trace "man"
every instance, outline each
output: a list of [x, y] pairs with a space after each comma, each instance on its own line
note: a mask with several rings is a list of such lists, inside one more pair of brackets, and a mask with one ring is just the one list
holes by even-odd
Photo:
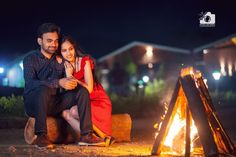
[[[58, 48], [58, 44], [60, 33], [60, 28], [52, 23], [46, 23], [41, 25], [38, 29], [38, 36], [37, 41], [40, 46], [40, 49], [33, 52], [26, 56], [23, 61], [24, 71], [25, 86], [24, 95], [24, 101], [26, 114], [31, 117], [35, 117], [35, 133], [37, 136], [35, 143], [38, 148], [51, 148], [53, 147], [52, 143], [48, 140], [47, 134], [47, 130], [46, 119], [47, 115], [59, 115], [63, 110], [68, 109], [72, 106], [76, 104], [78, 108], [79, 115], [80, 117], [81, 141], [90, 145], [94, 145], [102, 143], [101, 139], [97, 138], [92, 135], [92, 128], [91, 115], [90, 100], [88, 91], [83, 87], [77, 84], [76, 79], [72, 77], [68, 78], [64, 78], [64, 64], [57, 61], [55, 54]], [[59, 92], [59, 88], [65, 88], [64, 92]]]

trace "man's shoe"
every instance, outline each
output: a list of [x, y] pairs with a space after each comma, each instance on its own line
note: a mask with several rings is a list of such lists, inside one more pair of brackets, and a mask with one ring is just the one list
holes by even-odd
[[47, 136], [48, 135], [43, 135], [45, 134], [41, 135], [38, 135], [36, 139], [34, 144], [35, 144], [37, 148], [44, 150], [45, 149], [53, 149], [54, 147], [54, 146], [49, 140]]
[[79, 140], [78, 145], [83, 146], [105, 146], [106, 144], [103, 139], [102, 139], [91, 133], [84, 135], [80, 137], [80, 142]]

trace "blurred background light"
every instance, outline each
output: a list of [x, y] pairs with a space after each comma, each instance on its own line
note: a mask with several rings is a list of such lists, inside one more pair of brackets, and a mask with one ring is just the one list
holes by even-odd
[[219, 80], [221, 76], [221, 73], [218, 71], [214, 71], [212, 74], [212, 75], [215, 80]]
[[3, 73], [4, 73], [4, 68], [2, 67], [0, 67], [0, 74]]
[[144, 75], [142, 79], [143, 81], [143, 82], [147, 83], [149, 81], [149, 77], [145, 75], [145, 77]]

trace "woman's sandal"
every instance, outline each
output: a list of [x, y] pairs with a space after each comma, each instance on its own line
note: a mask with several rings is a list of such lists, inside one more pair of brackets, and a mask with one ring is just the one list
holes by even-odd
[[115, 138], [111, 136], [106, 136], [104, 139], [104, 140], [106, 144], [106, 146], [110, 146], [111, 145], [115, 142]]

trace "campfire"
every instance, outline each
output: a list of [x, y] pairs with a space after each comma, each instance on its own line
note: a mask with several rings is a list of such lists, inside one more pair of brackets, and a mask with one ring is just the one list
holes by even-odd
[[181, 69], [181, 73], [172, 96], [170, 103], [164, 114], [160, 123], [156, 124], [157, 131], [154, 144], [152, 150], [152, 155], [160, 155], [167, 154], [173, 156], [184, 156], [188, 157], [193, 156], [198, 156], [217, 157], [223, 155], [235, 155], [236, 150], [232, 142], [229, 137], [226, 133], [216, 114], [216, 111], [214, 107], [210, 96], [207, 88], [203, 80], [201, 73], [196, 71], [191, 67], [189, 68]]

